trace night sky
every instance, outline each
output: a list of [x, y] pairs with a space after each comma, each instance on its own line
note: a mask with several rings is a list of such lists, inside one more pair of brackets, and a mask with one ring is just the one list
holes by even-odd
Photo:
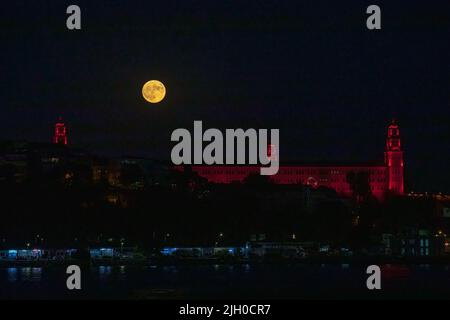
[[[194, 120], [203, 120], [204, 127], [233, 128], [280, 128], [280, 160], [325, 161], [346, 161], [383, 160], [386, 127], [391, 118], [396, 118], [400, 124], [405, 152], [407, 189], [450, 192], [450, 107], [450, 4], [446, 1], [194, 1], [113, 1], [6, 1], [1, 4], [0, 24], [1, 49], [0, 140], [50, 141], [54, 122], [62, 115], [70, 130], [71, 144], [99, 154], [141, 156], [170, 159], [170, 133], [178, 127], [192, 128]], [[149, 79], [160, 79], [167, 87], [167, 98], [159, 105], [149, 105], [141, 96], [142, 85]], [[82, 12], [82, 31], [66, 30], [66, 7], [71, 4], [80, 5]], [[366, 29], [366, 7], [377, 3], [382, 9], [382, 30], [370, 31]]]

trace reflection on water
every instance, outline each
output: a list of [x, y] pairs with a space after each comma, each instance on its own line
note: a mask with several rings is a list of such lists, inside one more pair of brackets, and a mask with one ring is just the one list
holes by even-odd
[[99, 266], [98, 269], [99, 279], [101, 280], [105, 280], [110, 276], [112, 271], [112, 267], [110, 266]]
[[21, 268], [21, 273], [22, 277], [24, 280], [28, 280], [31, 276], [31, 267], [23, 267], [25, 268]]
[[36, 282], [41, 280], [42, 274], [42, 268], [41, 268], [36, 267], [32, 268], [32, 281], [36, 281]]
[[120, 267], [119, 265], [118, 274], [118, 279], [121, 281], [125, 281], [127, 277], [127, 267], [125, 265], [121, 265]]
[[[214, 264], [216, 265], [138, 266], [95, 266], [82, 271], [82, 277], [85, 285], [80, 295], [87, 298], [127, 298], [138, 297], [169, 298], [173, 296], [180, 298], [247, 298], [251, 299], [266, 298], [304, 298], [311, 297], [346, 298], [359, 298], [372, 294], [369, 298], [373, 296], [373, 292], [368, 293], [366, 285], [366, 266], [349, 264], [285, 265], [270, 265], [256, 264], [228, 265]], [[381, 265], [383, 290], [378, 293], [383, 297], [391, 298], [408, 297], [427, 297], [450, 298], [450, 266], [429, 264], [415, 265], [392, 265]], [[68, 292], [65, 284], [67, 279], [66, 268], [53, 267], [49, 268], [31, 267], [11, 267], [9, 268], [0, 268], [0, 298], [60, 297], [74, 298], [73, 292]]]
[[172, 273], [177, 273], [178, 271], [177, 267], [175, 266], [163, 266], [162, 269], [163, 272]]
[[7, 268], [7, 281], [11, 283], [14, 283], [19, 281], [40, 282], [42, 277], [42, 268], [38, 267], [30, 268], [32, 267], [9, 267], [11, 268]]
[[125, 274], [126, 272], [126, 266], [122, 265], [123, 266], [120, 266], [119, 270], [120, 274]]
[[9, 282], [16, 282], [18, 278], [18, 269], [16, 268], [8, 268], [7, 270], [8, 278], [7, 278]]

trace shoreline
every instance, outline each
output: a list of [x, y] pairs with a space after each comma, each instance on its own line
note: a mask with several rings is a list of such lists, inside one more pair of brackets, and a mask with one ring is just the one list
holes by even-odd
[[323, 265], [321, 264], [332, 265], [346, 264], [353, 265], [387, 265], [391, 264], [396, 265], [450, 265], [450, 257], [351, 257], [308, 257], [310, 258], [292, 259], [275, 258], [257, 259], [212, 259], [190, 258], [168, 258], [156, 259], [134, 260], [115, 260], [107, 259], [86, 261], [88, 260], [76, 260], [76, 259], [60, 261], [35, 260], [31, 261], [25, 260], [6, 260], [0, 261], [0, 268], [19, 267], [53, 267], [75, 265], [87, 267], [104, 266], [194, 266], [217, 265], [309, 265]]

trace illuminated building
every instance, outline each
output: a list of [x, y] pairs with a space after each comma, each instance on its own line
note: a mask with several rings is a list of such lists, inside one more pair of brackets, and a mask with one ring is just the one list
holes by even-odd
[[[277, 174], [269, 177], [272, 182], [278, 184], [299, 184], [308, 185], [314, 188], [322, 186], [333, 189], [340, 195], [349, 197], [355, 194], [355, 186], [350, 177], [360, 175], [366, 177], [371, 194], [379, 199], [383, 199], [388, 192], [395, 194], [403, 194], [404, 188], [403, 166], [404, 166], [399, 127], [395, 121], [392, 121], [388, 127], [384, 163], [375, 165], [359, 164], [325, 165], [320, 165], [316, 164], [310, 165], [288, 165], [282, 163]], [[227, 184], [234, 182], [242, 182], [251, 174], [259, 175], [259, 167], [255, 166], [199, 165], [193, 165], [191, 170], [200, 176], [207, 179], [210, 183]]]
[[63, 123], [61, 117], [58, 122], [55, 124], [55, 128], [53, 142], [56, 144], [68, 145], [67, 130], [65, 124]]
[[403, 194], [404, 190], [403, 171], [403, 152], [401, 149], [401, 143], [399, 129], [398, 125], [394, 122], [389, 125], [388, 130], [388, 134], [386, 143], [385, 160], [385, 165], [387, 166], [388, 190], [397, 193]]

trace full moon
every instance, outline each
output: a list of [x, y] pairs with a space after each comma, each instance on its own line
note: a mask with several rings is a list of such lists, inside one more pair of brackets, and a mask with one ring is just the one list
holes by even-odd
[[151, 103], [157, 103], [161, 102], [164, 98], [166, 94], [166, 90], [164, 84], [157, 80], [151, 80], [147, 82], [143, 86], [142, 90], [142, 94], [145, 100]]

